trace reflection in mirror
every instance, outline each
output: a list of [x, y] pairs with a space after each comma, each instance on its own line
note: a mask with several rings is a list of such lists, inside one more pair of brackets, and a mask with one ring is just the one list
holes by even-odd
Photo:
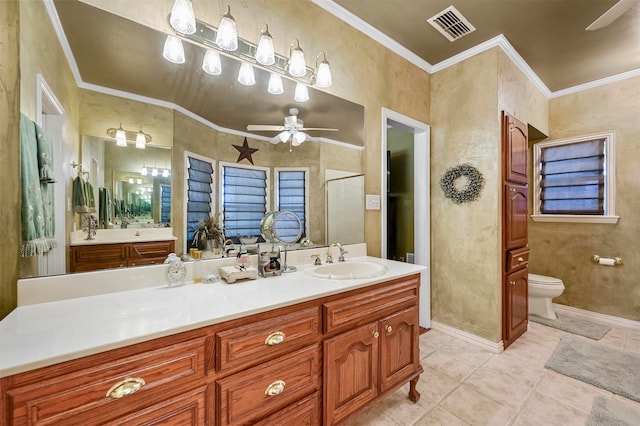
[[[171, 199], [171, 149], [147, 145], [146, 149], [136, 149], [133, 143], [121, 148], [112, 140], [90, 136], [83, 136], [82, 151], [83, 164], [89, 164], [89, 182], [95, 190], [94, 195], [100, 229], [163, 227], [170, 225]], [[103, 196], [105, 188], [109, 196]]]

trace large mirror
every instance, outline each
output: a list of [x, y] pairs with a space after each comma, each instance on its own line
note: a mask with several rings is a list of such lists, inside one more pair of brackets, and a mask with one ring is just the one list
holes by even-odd
[[[256, 68], [256, 84], [250, 87], [239, 84], [236, 80], [239, 63], [234, 59], [222, 56], [223, 75], [211, 76], [202, 71], [203, 47], [185, 42], [186, 63], [179, 65], [169, 63], [162, 56], [162, 48], [167, 34], [81, 2], [54, 0], [59, 19], [83, 82], [97, 90], [80, 89], [80, 113], [82, 141], [80, 162], [89, 165], [89, 178], [98, 186], [109, 188], [114, 199], [132, 205], [143, 199], [151, 200], [138, 214], [114, 209], [112, 221], [114, 229], [129, 221], [128, 226], [162, 226], [170, 222], [177, 238], [176, 251], [181, 253], [186, 246], [184, 224], [186, 152], [202, 155], [220, 162], [248, 164], [247, 159], [240, 161], [235, 145], [242, 145], [246, 136], [250, 147], [260, 150], [253, 157], [256, 165], [269, 168], [271, 180], [278, 167], [307, 167], [311, 171], [309, 195], [310, 199], [307, 237], [320, 244], [325, 244], [330, 213], [327, 209], [327, 182], [338, 177], [362, 175], [364, 171], [364, 107], [313, 88], [309, 89], [310, 100], [301, 104], [293, 100], [295, 82], [284, 79], [284, 94], [276, 96], [267, 93], [268, 71]], [[311, 135], [320, 142], [306, 142], [298, 147], [269, 143], [276, 134], [272, 132], [247, 133], [249, 124], [281, 125], [292, 108], [298, 109], [298, 116], [307, 127], [336, 128], [337, 132], [316, 132]], [[120, 125], [136, 132], [140, 127], [154, 139], [144, 150], [136, 150], [134, 146], [118, 147], [105, 135], [106, 129]], [[168, 168], [170, 177], [138, 180], [142, 166]], [[156, 202], [167, 188], [171, 195], [169, 219], [154, 208], [162, 203]], [[271, 191], [268, 209], [276, 207]]]

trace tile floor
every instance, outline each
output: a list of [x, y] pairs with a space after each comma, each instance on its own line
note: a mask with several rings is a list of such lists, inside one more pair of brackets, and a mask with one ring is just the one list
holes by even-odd
[[[415, 405], [407, 399], [408, 385], [385, 398], [379, 405], [349, 422], [347, 426], [427, 426], [438, 425], [453, 426], [476, 425], [555, 426], [584, 425], [589, 415], [594, 397], [601, 395], [623, 401], [640, 410], [640, 404], [585, 383], [545, 369], [544, 365], [555, 349], [561, 337], [568, 333], [539, 324], [530, 322], [528, 331], [505, 351], [500, 354], [495, 354], [477, 346], [437, 330], [431, 330], [420, 337], [421, 360], [424, 370], [417, 387], [422, 397]], [[613, 327], [600, 341], [584, 338], [589, 341], [640, 354], [640, 330]]]

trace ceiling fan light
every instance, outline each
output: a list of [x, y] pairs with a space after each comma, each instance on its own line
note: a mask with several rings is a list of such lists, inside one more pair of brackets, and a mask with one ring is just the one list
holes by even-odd
[[189, 0], [175, 0], [171, 12], [169, 20], [171, 26], [178, 32], [184, 34], [194, 34], [196, 31], [196, 22], [191, 1]]
[[283, 83], [281, 76], [277, 74], [273, 73], [271, 73], [268, 84], [268, 92], [271, 94], [278, 95], [283, 93], [284, 92]]
[[177, 64], [181, 64], [185, 62], [185, 57], [183, 45], [181, 40], [174, 36], [168, 35], [164, 45], [163, 53], [163, 57], [168, 61]]
[[261, 32], [259, 43], [258, 43], [255, 56], [257, 62], [263, 65], [273, 65], [275, 62], [275, 54], [274, 50], [273, 39], [271, 35], [268, 31], [268, 27], [269, 26], [265, 25]]
[[296, 132], [292, 137], [292, 145], [294, 146], [298, 146], [303, 143], [306, 139], [306, 137], [305, 133], [301, 132]]
[[136, 138], [136, 142], [135, 147], [138, 149], [145, 149], [146, 145], [146, 138], [144, 133], [140, 130], [137, 135]]
[[289, 139], [291, 135], [292, 134], [288, 131], [286, 130], [279, 133], [278, 136], [281, 141], [281, 142], [286, 143]]
[[134, 178], [132, 177], [128, 177], [128, 183], [130, 184], [134, 184]]
[[309, 96], [308, 89], [306, 85], [298, 82], [296, 84], [294, 96], [295, 101], [300, 102], [305, 102], [309, 100]]
[[322, 88], [326, 88], [332, 86], [332, 77], [330, 67], [328, 62], [325, 60], [319, 64], [317, 69], [316, 80], [316, 86]]
[[202, 65], [202, 69], [208, 74], [213, 75], [219, 75], [222, 73], [221, 60], [219, 53], [211, 50], [207, 50], [204, 57]]
[[299, 42], [296, 38], [291, 44], [290, 49], [290, 54], [288, 66], [288, 71], [291, 76], [296, 77], [304, 77], [306, 74], [306, 64], [303, 50], [299, 47]]
[[255, 84], [255, 76], [253, 66], [248, 63], [243, 62], [240, 67], [238, 75], [238, 82], [243, 85], [247, 86], [251, 86]]
[[216, 44], [221, 48], [228, 51], [235, 51], [238, 47], [238, 40], [235, 20], [230, 13], [230, 6], [227, 6], [226, 11], [221, 20], [217, 30], [216, 39]]
[[124, 130], [120, 124], [120, 127], [117, 129], [115, 137], [117, 146], [124, 147], [128, 146], [127, 145], [126, 134]]

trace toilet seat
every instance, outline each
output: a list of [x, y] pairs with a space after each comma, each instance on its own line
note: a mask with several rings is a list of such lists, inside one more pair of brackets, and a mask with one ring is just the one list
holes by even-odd
[[528, 276], [528, 283], [537, 286], [563, 286], [563, 281], [555, 277], [548, 276], [529, 273]]

